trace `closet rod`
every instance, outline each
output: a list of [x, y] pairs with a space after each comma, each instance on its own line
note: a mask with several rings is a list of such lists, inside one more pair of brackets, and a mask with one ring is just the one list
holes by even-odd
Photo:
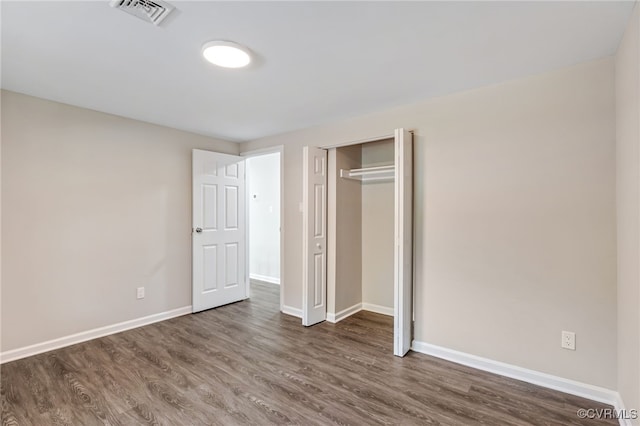
[[340, 169], [340, 176], [343, 178], [365, 181], [372, 181], [393, 180], [395, 173], [395, 165], [386, 165], [382, 166], [368, 167], [356, 169]]

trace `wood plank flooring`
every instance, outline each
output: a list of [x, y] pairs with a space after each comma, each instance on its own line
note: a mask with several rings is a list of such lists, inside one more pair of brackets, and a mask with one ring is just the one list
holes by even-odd
[[302, 327], [299, 319], [278, 312], [278, 287], [265, 283], [253, 282], [251, 299], [194, 315], [185, 316], [1, 365], [2, 425], [258, 425], [281, 424], [310, 425], [438, 425], [527, 425], [618, 424], [615, 420], [582, 420], [575, 415], [578, 408], [607, 408], [605, 405], [411, 352], [403, 359], [392, 356], [392, 317], [361, 312], [337, 324], [323, 323], [310, 328]]

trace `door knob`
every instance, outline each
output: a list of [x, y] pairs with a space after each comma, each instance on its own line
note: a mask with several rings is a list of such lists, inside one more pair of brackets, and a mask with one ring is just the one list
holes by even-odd
[[317, 243], [316, 246], [318, 249], [321, 249], [321, 244], [319, 243]]
[[202, 233], [203, 229], [202, 231], [202, 228], [199, 227], [195, 229], [195, 232], [198, 233]]

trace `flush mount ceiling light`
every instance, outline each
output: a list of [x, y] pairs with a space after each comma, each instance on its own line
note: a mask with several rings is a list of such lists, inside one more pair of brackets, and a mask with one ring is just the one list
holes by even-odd
[[251, 57], [248, 49], [236, 43], [228, 41], [212, 41], [204, 44], [202, 48], [202, 53], [205, 59], [211, 63], [218, 66], [228, 68], [241, 68], [247, 66], [251, 61]]

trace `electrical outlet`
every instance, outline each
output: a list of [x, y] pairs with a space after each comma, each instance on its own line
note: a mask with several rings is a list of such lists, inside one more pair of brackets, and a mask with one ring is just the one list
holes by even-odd
[[138, 287], [137, 290], [137, 299], [143, 299], [145, 296], [145, 288], [143, 287]]
[[562, 336], [561, 347], [565, 349], [572, 350], [576, 350], [575, 335], [575, 333], [573, 332], [566, 331], [562, 331]]

